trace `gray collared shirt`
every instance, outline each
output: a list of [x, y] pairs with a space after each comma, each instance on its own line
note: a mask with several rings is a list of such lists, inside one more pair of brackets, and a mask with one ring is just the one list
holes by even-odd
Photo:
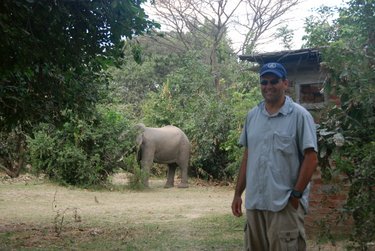
[[[299, 170], [302, 163], [304, 150], [308, 148], [313, 148], [317, 153], [317, 146], [316, 127], [311, 115], [305, 108], [294, 102], [290, 97], [286, 97], [285, 103], [281, 108], [278, 113], [271, 115], [266, 111], [264, 101], [260, 103], [247, 114], [245, 124], [240, 137], [239, 144], [248, 148], [248, 157], [247, 168], [245, 205], [246, 209], [250, 209], [267, 210], [275, 212], [282, 210], [288, 202], [292, 190], [297, 180], [299, 174]], [[300, 201], [307, 212], [308, 207], [308, 198], [310, 187], [310, 183], [306, 188]]]

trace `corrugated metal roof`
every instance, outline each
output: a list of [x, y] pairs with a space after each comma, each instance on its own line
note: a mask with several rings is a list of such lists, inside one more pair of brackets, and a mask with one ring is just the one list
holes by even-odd
[[250, 55], [240, 55], [238, 59], [245, 61], [256, 62], [262, 65], [263, 64], [269, 62], [290, 63], [294, 62], [309, 61], [313, 61], [319, 64], [321, 60], [321, 54], [319, 50], [314, 48], [315, 49], [305, 49], [293, 50], [273, 52], [262, 53]]

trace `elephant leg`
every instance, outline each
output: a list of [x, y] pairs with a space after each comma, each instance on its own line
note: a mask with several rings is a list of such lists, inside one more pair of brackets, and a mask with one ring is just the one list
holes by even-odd
[[174, 186], [174, 181], [175, 171], [177, 167], [177, 164], [173, 163], [172, 164], [168, 164], [168, 166], [167, 181], [164, 187], [165, 188], [170, 188]]
[[188, 160], [179, 164], [179, 165], [181, 172], [181, 182], [178, 186], [178, 188], [187, 188], [189, 187], [188, 182], [188, 166], [189, 161]]

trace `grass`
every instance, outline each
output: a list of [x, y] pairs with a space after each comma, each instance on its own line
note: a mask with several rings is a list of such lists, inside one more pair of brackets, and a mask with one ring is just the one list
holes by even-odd
[[76, 250], [241, 250], [242, 244], [242, 220], [233, 217], [229, 215], [217, 215], [208, 217], [196, 219], [189, 221], [184, 220], [179, 222], [167, 222], [155, 224], [137, 224], [122, 226], [118, 224], [96, 224], [92, 225], [78, 224], [70, 224], [64, 227], [58, 237], [52, 226], [46, 226], [20, 225], [4, 232], [0, 232], [0, 250], [59, 250], [63, 249]]
[[[114, 186], [109, 190], [90, 190], [58, 186], [45, 180], [25, 177], [13, 181], [0, 176], [0, 250], [167, 250], [191, 251], [216, 250], [222, 251], [242, 250], [243, 244], [243, 218], [232, 217], [230, 207], [234, 188], [229, 186], [220, 186], [192, 180], [188, 189], [163, 189], [165, 179], [150, 180], [150, 189], [133, 191], [129, 190], [123, 178], [116, 177]], [[309, 250], [343, 250], [342, 241], [334, 246], [329, 243], [319, 243], [314, 240], [309, 240]]]
[[164, 180], [152, 180], [150, 189], [135, 191], [129, 190], [125, 184], [120, 182], [114, 185], [112, 191], [104, 190], [94, 191], [69, 187], [58, 186], [45, 180], [29, 177], [12, 180], [0, 177], [0, 250], [155, 250], [242, 250], [242, 228], [243, 220], [231, 216], [229, 207], [233, 191], [230, 187], [192, 185], [187, 189], [163, 189]]

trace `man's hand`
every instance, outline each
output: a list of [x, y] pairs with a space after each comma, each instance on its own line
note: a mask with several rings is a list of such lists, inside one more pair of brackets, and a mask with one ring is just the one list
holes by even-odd
[[236, 187], [232, 204], [231, 209], [232, 207], [232, 212], [234, 216], [238, 217], [242, 216], [242, 200], [241, 196], [246, 186], [246, 172], [247, 166], [248, 150], [249, 149], [245, 148], [238, 176], [237, 181]]
[[238, 217], [242, 216], [242, 200], [241, 196], [235, 196], [233, 200], [231, 208], [232, 208], [232, 212], [234, 216]]
[[294, 197], [290, 197], [290, 201], [293, 207], [297, 210], [299, 206], [299, 199]]

